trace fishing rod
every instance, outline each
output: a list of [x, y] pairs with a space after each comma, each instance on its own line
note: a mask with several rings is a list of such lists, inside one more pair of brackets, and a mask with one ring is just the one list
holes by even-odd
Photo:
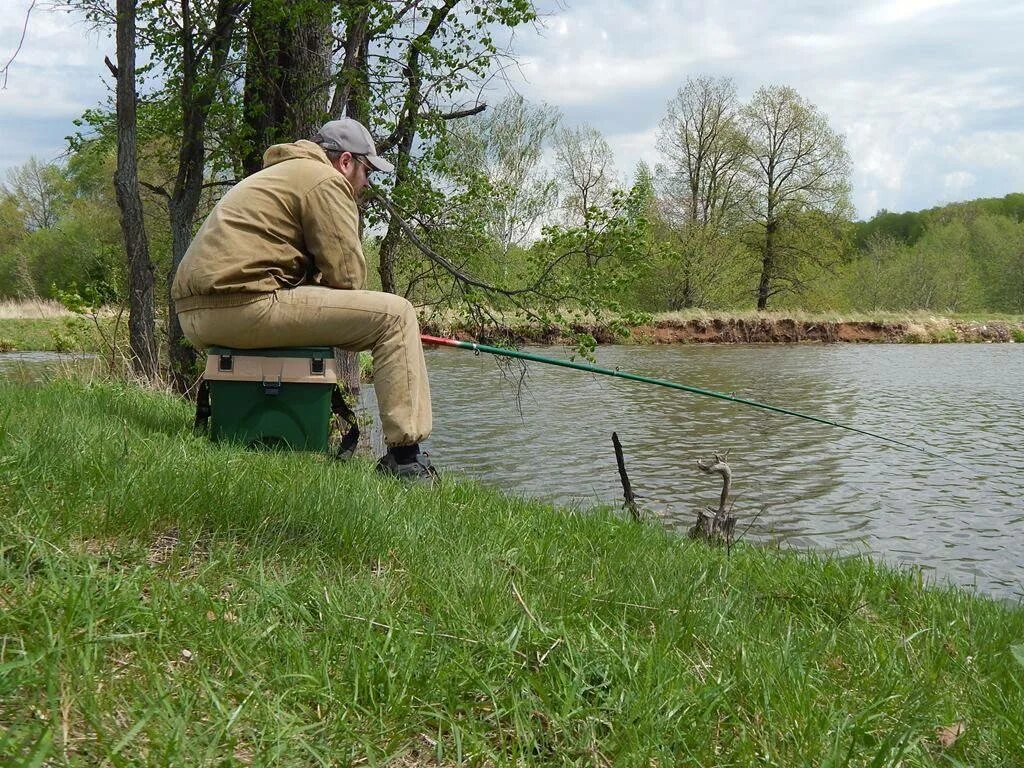
[[650, 377], [584, 363], [538, 355], [517, 350], [423, 334], [420, 339], [426, 344], [451, 347], [552, 365], [650, 384], [745, 405], [835, 427], [887, 442], [901, 447], [952, 463], [967, 469], [973, 468], [942, 454], [887, 436], [834, 421], [802, 413], [788, 409], [711, 390], [688, 385], [668, 380]]

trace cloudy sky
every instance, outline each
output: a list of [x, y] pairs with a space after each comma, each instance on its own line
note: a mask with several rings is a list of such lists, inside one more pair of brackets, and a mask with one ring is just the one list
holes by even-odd
[[[613, 148], [617, 168], [626, 176], [640, 159], [656, 165], [655, 136], [668, 101], [689, 75], [730, 75], [745, 99], [761, 84], [787, 84], [822, 109], [836, 131], [844, 135], [854, 164], [854, 202], [862, 218], [880, 209], [912, 210], [961, 199], [1024, 191], [1024, 4], [1015, 0], [911, 0], [837, 3], [826, 0], [792, 0], [788, 2], [619, 0], [538, 0], [545, 13], [543, 30], [518, 30], [514, 43], [521, 65], [508, 75], [524, 96], [560, 107], [568, 123], [588, 123], [602, 131]], [[0, 96], [0, 175], [34, 154], [44, 160], [58, 157], [76, 116], [105, 97], [103, 55], [114, 53], [113, 44], [70, 17], [34, 10], [24, 44]], [[17, 46], [29, 0], [0, 0], [0, 66]]]

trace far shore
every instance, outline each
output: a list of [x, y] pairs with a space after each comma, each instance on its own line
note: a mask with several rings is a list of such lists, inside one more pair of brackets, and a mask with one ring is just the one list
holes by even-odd
[[[713, 312], [692, 310], [658, 314], [634, 313], [624, 316], [585, 317], [566, 324], [549, 326], [510, 317], [505, 326], [482, 333], [454, 315], [438, 319], [438, 315], [421, 310], [421, 326], [423, 333], [489, 342], [547, 345], [574, 343], [574, 338], [587, 333], [599, 344], [792, 343], [1024, 343], [1024, 315], [942, 315], [923, 312], [834, 313], [729, 311]], [[111, 339], [119, 347], [127, 344], [127, 314], [105, 308], [97, 317], [75, 315], [54, 302], [0, 302], [0, 351], [108, 352]]]
[[[840, 318], [800, 314], [794, 317], [783, 313], [757, 314], [701, 314], [689, 316], [676, 313], [654, 315], [650, 321], [618, 328], [615, 323], [592, 322], [575, 324], [568, 328], [543, 328], [537, 325], [510, 325], [501, 335], [518, 343], [535, 344], [560, 344], [570, 342], [572, 333], [590, 333], [599, 344], [627, 343], [646, 344], [737, 343], [956, 343], [1024, 343], [1024, 318], [970, 319], [928, 315]], [[473, 332], [457, 323], [437, 324], [427, 320], [422, 327], [425, 333], [448, 335], [464, 340], [472, 338]]]

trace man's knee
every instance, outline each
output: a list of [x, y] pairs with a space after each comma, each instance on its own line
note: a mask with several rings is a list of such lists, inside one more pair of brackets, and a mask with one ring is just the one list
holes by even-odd
[[387, 302], [388, 304], [387, 310], [389, 315], [394, 317], [396, 326], [406, 327], [411, 324], [418, 324], [418, 320], [415, 309], [409, 300], [403, 297], [392, 294], [384, 294], [388, 296]]

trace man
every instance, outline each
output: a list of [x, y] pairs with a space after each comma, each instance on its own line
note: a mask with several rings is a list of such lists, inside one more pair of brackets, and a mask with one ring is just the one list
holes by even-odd
[[197, 347], [222, 346], [246, 349], [274, 347], [334, 346], [351, 351], [371, 349], [374, 360], [374, 380], [387, 451], [378, 463], [378, 471], [407, 480], [433, 482], [437, 475], [418, 444], [430, 434], [432, 423], [431, 401], [417, 317], [409, 301], [393, 294], [363, 290], [366, 266], [361, 246], [357, 205], [373, 171], [393, 172], [392, 164], [378, 156], [370, 133], [360, 122], [346, 118], [327, 122], [310, 140], [272, 146], [264, 154], [264, 168], [233, 187], [217, 204], [190, 245], [176, 273], [171, 291], [184, 335]]

